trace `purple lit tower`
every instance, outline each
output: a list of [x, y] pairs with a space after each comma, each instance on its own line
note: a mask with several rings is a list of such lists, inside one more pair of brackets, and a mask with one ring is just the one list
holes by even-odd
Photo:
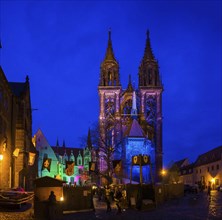
[[[108, 44], [104, 61], [101, 64], [99, 85], [98, 90], [100, 101], [99, 126], [100, 126], [100, 146], [99, 167], [100, 171], [105, 172], [109, 166], [105, 157], [109, 156], [111, 161], [114, 160], [122, 160], [122, 178], [129, 179], [131, 160], [132, 156], [140, 154], [147, 154], [151, 156], [152, 172], [155, 182], [161, 181], [162, 159], [163, 152], [162, 149], [162, 98], [163, 86], [160, 77], [158, 63], [153, 54], [150, 43], [149, 32], [147, 32], [147, 36], [145, 49], [143, 57], [139, 67], [139, 74], [138, 72], [139, 82], [138, 89], [133, 88], [130, 75], [127, 88], [123, 91], [120, 81], [119, 64], [115, 58], [112, 46], [111, 31], [109, 31]], [[143, 167], [143, 182], [150, 182], [150, 167]], [[133, 170], [133, 180], [137, 181], [139, 177], [139, 168], [135, 167]], [[112, 154], [105, 155], [102, 148], [107, 147], [114, 149]]]

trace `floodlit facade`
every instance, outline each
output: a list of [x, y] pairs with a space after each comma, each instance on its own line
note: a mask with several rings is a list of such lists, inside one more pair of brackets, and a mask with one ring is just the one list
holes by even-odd
[[38, 163], [38, 177], [43, 177], [47, 176], [65, 181], [67, 184], [76, 185], [83, 185], [88, 184], [91, 180], [89, 174], [89, 164], [92, 160], [94, 154], [93, 153], [92, 146], [87, 143], [87, 147], [83, 149], [81, 148], [76, 148], [66, 147], [64, 141], [62, 146], [59, 146], [58, 140], [55, 146], [51, 146], [48, 142], [46, 138], [40, 129], [39, 129], [33, 137], [33, 141], [39, 154]]
[[[151, 160], [151, 167], [143, 167], [143, 182], [150, 182], [150, 171], [151, 169], [156, 183], [161, 180], [162, 160], [163, 155], [162, 142], [162, 98], [163, 86], [159, 71], [159, 65], [152, 51], [150, 42], [149, 31], [147, 34], [146, 44], [143, 57], [139, 66], [138, 79], [139, 84], [136, 89], [132, 84], [130, 75], [127, 88], [123, 89], [121, 85], [120, 79], [119, 64], [114, 55], [111, 37], [111, 32], [109, 32], [108, 44], [104, 60], [101, 64], [99, 84], [98, 89], [100, 105], [99, 121], [101, 142], [100, 145], [100, 153], [99, 168], [101, 172], [106, 172], [108, 166], [109, 166], [103, 149], [107, 147], [115, 150], [110, 156], [110, 160], [121, 160], [122, 164], [122, 178], [130, 179], [130, 169], [132, 156], [142, 154], [150, 156]], [[139, 169], [135, 166], [132, 171], [133, 180], [138, 181]]]

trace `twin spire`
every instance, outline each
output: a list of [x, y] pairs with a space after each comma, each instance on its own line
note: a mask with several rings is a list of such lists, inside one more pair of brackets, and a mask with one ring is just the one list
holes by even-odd
[[[143, 60], [147, 60], [147, 59], [151, 60], [155, 60], [155, 58], [152, 50], [150, 41], [149, 30], [147, 30], [147, 35], [145, 48], [144, 53]], [[108, 34], [108, 44], [106, 52], [105, 58], [104, 62], [106, 60], [114, 60], [116, 61], [113, 50], [111, 36], [111, 29], [109, 29]]]
[[147, 30], [147, 36], [145, 49], [144, 53], [143, 60], [155, 60], [154, 54], [153, 54], [151, 46], [149, 34], [149, 30]]
[[[142, 60], [141, 61], [139, 68], [139, 74], [138, 72], [139, 80], [139, 87], [149, 87], [162, 86], [161, 80], [159, 74], [159, 67], [158, 63], [155, 58], [152, 50], [150, 40], [149, 31], [147, 31], [147, 34], [145, 48]], [[101, 65], [100, 81], [99, 86], [121, 86], [120, 82], [119, 65], [115, 58], [112, 45], [111, 35], [111, 31], [109, 28], [108, 35], [108, 45], [106, 51], [105, 58]], [[130, 78], [130, 82], [128, 85], [127, 91], [133, 92], [132, 91], [132, 87], [131, 80]]]
[[111, 33], [111, 29], [109, 29], [108, 34], [108, 44], [105, 57], [105, 61], [109, 60], [113, 60], [116, 61], [113, 50], [112, 46]]

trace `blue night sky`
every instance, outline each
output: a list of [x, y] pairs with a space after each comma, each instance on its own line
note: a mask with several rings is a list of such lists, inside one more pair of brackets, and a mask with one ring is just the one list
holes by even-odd
[[99, 81], [100, 65], [104, 58], [107, 45], [109, 28], [111, 28], [114, 53], [120, 65], [120, 75], [122, 86], [126, 88], [129, 73], [137, 86], [137, 80], [138, 68], [144, 52], [147, 28], [150, 30], [151, 43], [155, 57], [159, 61], [160, 71], [164, 85], [163, 100], [163, 147], [165, 164], [172, 160], [178, 160], [188, 157], [191, 163], [201, 154], [222, 144], [222, 11], [222, 1], [216, 1], [5, 1], [1, 1], [1, 30], [0, 35], [2, 44], [1, 55], [1, 65], [9, 82], [24, 82], [27, 74], [30, 79], [32, 108], [39, 109], [33, 112], [33, 135], [39, 127], [43, 132], [51, 145], [55, 145], [57, 137], [61, 146], [64, 139], [67, 146], [79, 147], [80, 143], [79, 139], [87, 134], [89, 127], [98, 120], [99, 110], [99, 99], [97, 89]]

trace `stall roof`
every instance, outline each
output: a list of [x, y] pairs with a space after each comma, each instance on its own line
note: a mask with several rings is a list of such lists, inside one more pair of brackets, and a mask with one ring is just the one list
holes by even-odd
[[35, 180], [34, 183], [36, 187], [54, 187], [63, 186], [64, 182], [65, 183], [67, 182], [62, 180], [57, 179], [47, 176], [43, 177], [42, 177]]

